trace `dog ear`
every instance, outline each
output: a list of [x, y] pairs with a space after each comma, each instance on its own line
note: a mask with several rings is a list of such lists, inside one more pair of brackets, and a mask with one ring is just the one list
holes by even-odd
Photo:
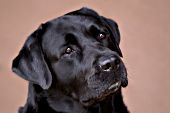
[[111, 35], [111, 39], [113, 46], [113, 50], [115, 50], [122, 58], [123, 56], [121, 50], [119, 47], [120, 41], [120, 34], [118, 26], [116, 22], [110, 19], [106, 18], [102, 16], [101, 15], [101, 19], [102, 21], [105, 25], [110, 31]]
[[120, 34], [117, 23], [116, 22], [112, 20], [99, 15], [98, 14], [98, 13], [91, 9], [83, 7], [83, 8], [80, 9], [66, 14], [67, 15], [78, 15], [89, 16], [94, 18], [101, 22], [102, 22], [103, 25], [107, 27], [110, 31], [111, 35], [111, 39], [112, 43], [111, 48], [115, 51], [122, 57], [123, 57], [122, 53], [119, 47], [120, 39]]
[[20, 51], [18, 56], [13, 60], [12, 68], [13, 72], [14, 72], [24, 79], [29, 81], [35, 84], [36, 84], [40, 85], [43, 89], [47, 89], [51, 86], [52, 82], [52, 76], [47, 64], [44, 58], [44, 55], [41, 46], [41, 38], [43, 34], [44, 33], [47, 26], [45, 25], [47, 24], [43, 24], [35, 31], [29, 36], [25, 43], [23, 47]]

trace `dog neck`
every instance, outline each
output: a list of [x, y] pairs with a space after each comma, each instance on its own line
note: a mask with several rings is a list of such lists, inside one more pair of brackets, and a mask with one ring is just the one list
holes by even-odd
[[44, 92], [42, 93], [41, 89], [37, 88], [39, 86], [34, 85], [30, 83], [29, 85], [29, 89], [27, 102], [24, 107], [20, 108], [19, 113], [58, 113], [128, 113], [128, 111], [125, 105], [124, 105], [121, 93], [121, 89], [114, 95], [110, 97], [109, 97], [93, 106], [89, 107], [84, 107], [78, 102], [67, 96], [64, 96], [59, 93], [54, 96], [48, 95]]

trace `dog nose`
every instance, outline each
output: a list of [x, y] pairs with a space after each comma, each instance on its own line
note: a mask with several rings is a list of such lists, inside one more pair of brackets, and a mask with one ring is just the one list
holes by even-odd
[[113, 57], [109, 58], [105, 59], [107, 58], [101, 58], [99, 61], [99, 67], [101, 71], [108, 72], [112, 70], [115, 71], [119, 68], [120, 63], [120, 59], [115, 57]]

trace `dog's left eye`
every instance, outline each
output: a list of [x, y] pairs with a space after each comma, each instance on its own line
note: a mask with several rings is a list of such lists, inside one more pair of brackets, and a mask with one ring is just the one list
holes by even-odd
[[105, 33], [99, 33], [97, 37], [97, 39], [102, 40], [106, 38], [107, 38], [107, 37]]

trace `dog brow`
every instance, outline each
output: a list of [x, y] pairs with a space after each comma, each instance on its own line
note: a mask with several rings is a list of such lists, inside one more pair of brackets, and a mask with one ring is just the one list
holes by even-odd
[[68, 33], [65, 35], [65, 39], [66, 45], [72, 44], [75, 45], [79, 45], [78, 40], [77, 40], [75, 35], [71, 33]]

